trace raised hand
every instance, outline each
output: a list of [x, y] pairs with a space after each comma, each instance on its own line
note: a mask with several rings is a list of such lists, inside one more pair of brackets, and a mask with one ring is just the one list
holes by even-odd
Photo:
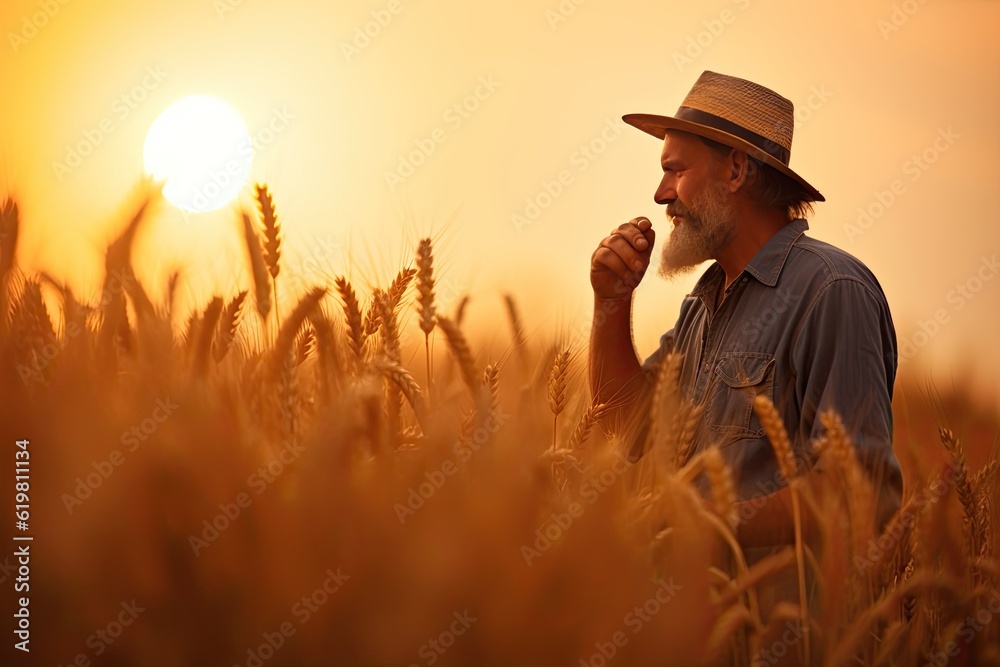
[[592, 255], [590, 279], [596, 297], [602, 299], [629, 299], [632, 292], [642, 279], [649, 264], [655, 236], [651, 221], [645, 217], [637, 217], [621, 225], [604, 238]]

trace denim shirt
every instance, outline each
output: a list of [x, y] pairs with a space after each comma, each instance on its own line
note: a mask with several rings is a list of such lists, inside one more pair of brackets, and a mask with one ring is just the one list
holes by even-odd
[[659, 360], [669, 351], [683, 354], [680, 378], [682, 395], [706, 408], [690, 453], [716, 443], [733, 472], [740, 500], [772, 493], [784, 485], [772, 448], [752, 406], [756, 396], [763, 393], [772, 400], [785, 422], [800, 471], [813, 468], [817, 458], [810, 443], [825, 432], [818, 415], [831, 408], [841, 416], [861, 461], [879, 490], [901, 494], [901, 472], [892, 448], [891, 400], [897, 364], [896, 337], [888, 305], [877, 279], [861, 261], [842, 250], [804, 235], [809, 223], [797, 218], [778, 231], [760, 250], [726, 290], [723, 302], [716, 308], [716, 297], [725, 285], [725, 272], [717, 262], [709, 267], [683, 302], [674, 328], [661, 336], [659, 348], [642, 365], [648, 381], [655, 381]]

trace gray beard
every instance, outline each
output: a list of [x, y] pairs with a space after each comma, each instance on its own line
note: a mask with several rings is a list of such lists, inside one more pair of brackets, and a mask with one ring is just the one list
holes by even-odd
[[729, 241], [735, 229], [735, 213], [722, 192], [716, 192], [710, 186], [703, 196], [688, 208], [676, 200], [667, 210], [668, 217], [682, 214], [684, 218], [680, 225], [675, 225], [662, 249], [658, 274], [668, 281], [691, 272], [700, 264], [714, 257]]

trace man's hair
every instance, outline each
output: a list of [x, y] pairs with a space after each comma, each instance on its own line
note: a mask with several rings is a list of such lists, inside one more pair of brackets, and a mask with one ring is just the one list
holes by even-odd
[[[788, 219], [805, 218], [814, 212], [808, 195], [803, 187], [790, 178], [757, 159], [748, 155], [749, 172], [745, 184], [750, 198], [767, 207], [786, 209]], [[701, 141], [721, 157], [727, 157], [735, 148], [696, 134]]]

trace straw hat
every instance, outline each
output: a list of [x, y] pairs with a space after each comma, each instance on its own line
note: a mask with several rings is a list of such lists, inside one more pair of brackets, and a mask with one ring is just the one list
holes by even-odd
[[793, 105], [789, 100], [758, 84], [742, 79], [705, 70], [697, 80], [673, 117], [644, 114], [631, 114], [623, 116], [624, 122], [663, 140], [667, 129], [683, 130], [741, 150], [801, 184], [810, 201], [825, 201], [823, 195], [789, 167], [789, 163], [794, 122]]

